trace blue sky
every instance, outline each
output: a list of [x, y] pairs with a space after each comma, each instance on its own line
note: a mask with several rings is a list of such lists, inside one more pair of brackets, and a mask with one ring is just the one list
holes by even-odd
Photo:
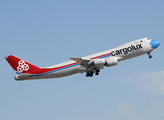
[[[64, 0], [57, 1], [51, 0], [23, 0], [7, 1], [1, 0], [0, 5], [1, 22], [0, 23], [0, 55], [1, 69], [0, 92], [0, 119], [7, 120], [37, 120], [35, 119], [44, 120], [46, 119], [51, 120], [110, 120], [164, 120], [164, 67], [163, 62], [164, 56], [163, 52], [164, 34], [164, 9], [163, 7], [164, 1], [160, 0], [123, 0], [100, 0], [85, 0], [81, 1], [73, 0], [68, 1]], [[45, 80], [21, 81], [21, 82], [13, 80], [15, 73], [3, 57], [13, 54], [30, 62], [40, 67], [44, 67], [60, 63], [69, 60], [69, 57], [81, 57], [113, 48], [136, 39], [144, 38], [145, 36], [159, 41], [162, 43], [153, 54], [153, 58], [151, 60], [145, 55], [132, 59], [120, 62], [117, 66], [103, 69], [98, 76], [86, 78], [84, 74], [78, 74], [62, 78]]]

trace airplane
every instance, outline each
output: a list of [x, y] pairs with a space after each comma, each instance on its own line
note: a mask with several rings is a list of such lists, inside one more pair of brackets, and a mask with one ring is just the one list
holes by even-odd
[[4, 58], [7, 60], [7, 61], [16, 72], [18, 74], [14, 77], [16, 81], [24, 80], [43, 79], [64, 77], [78, 73], [82, 73], [86, 72], [86, 77], [92, 77], [95, 72], [95, 75], [99, 75], [100, 70], [104, 68], [105, 66], [108, 67], [114, 66], [118, 64], [118, 62], [132, 58], [145, 54], [148, 54], [150, 59], [151, 57], [152, 59], [152, 55], [150, 55], [160, 44], [160, 42], [149, 38], [143, 38], [125, 44], [115, 48], [87, 56], [79, 58], [70, 58], [71, 60], [67, 62], [62, 63], [47, 67], [43, 68], [38, 67], [28, 62], [13, 55], [10, 55]]

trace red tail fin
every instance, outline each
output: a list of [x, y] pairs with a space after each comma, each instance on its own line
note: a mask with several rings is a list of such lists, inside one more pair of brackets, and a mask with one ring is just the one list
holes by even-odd
[[13, 55], [12, 55], [5, 57], [5, 58], [14, 70], [20, 73], [24, 73], [29, 74], [34, 73], [31, 71], [35, 71], [40, 69], [42, 69], [34, 65], [19, 58]]

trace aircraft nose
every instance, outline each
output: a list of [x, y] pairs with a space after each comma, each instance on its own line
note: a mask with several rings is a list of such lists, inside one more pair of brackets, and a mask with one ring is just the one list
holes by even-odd
[[151, 48], [155, 49], [156, 48], [160, 45], [160, 42], [155, 40], [151, 40], [150, 42]]

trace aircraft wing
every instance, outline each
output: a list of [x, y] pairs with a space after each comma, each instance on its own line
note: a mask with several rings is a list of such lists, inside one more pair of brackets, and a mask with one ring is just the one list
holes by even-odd
[[91, 63], [89, 62], [92, 60], [85, 58], [70, 58], [70, 59], [80, 63], [80, 65], [87, 67], [85, 66]]
[[89, 62], [90, 60], [91, 59], [79, 58], [70, 58], [70, 59], [81, 63], [84, 62]]
[[83, 58], [70, 58], [70, 59], [80, 63], [80, 65], [84, 66], [82, 67], [86, 67], [90, 66], [91, 62], [91, 59]]

